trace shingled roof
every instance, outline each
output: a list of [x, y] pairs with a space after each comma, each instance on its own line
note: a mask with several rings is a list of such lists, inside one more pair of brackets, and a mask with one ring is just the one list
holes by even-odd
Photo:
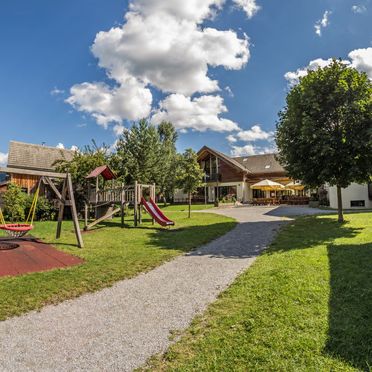
[[63, 149], [39, 145], [24, 143], [15, 141], [11, 141], [9, 145], [8, 166], [10, 168], [19, 168], [31, 170], [46, 171], [53, 171], [55, 167], [53, 164], [58, 160], [65, 160], [69, 161], [73, 159], [74, 151]]
[[257, 174], [272, 173], [283, 173], [286, 171], [275, 158], [275, 154], [263, 154], [259, 155], [255, 155], [242, 157], [234, 157], [233, 159], [242, 165], [246, 168], [253, 173]]

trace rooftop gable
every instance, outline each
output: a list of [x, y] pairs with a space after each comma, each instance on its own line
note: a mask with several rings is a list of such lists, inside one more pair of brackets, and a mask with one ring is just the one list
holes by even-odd
[[54, 163], [58, 160], [62, 160], [71, 161], [74, 155], [74, 151], [45, 146], [14, 141], [11, 141], [9, 145], [8, 166], [10, 168], [18, 168], [42, 171], [55, 171]]

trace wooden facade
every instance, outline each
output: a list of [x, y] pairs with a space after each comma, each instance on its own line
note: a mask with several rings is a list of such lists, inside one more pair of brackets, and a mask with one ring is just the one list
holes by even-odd
[[29, 194], [33, 192], [36, 188], [41, 177], [32, 175], [16, 174], [11, 174], [10, 177], [10, 182], [17, 185], [23, 189], [23, 190]]

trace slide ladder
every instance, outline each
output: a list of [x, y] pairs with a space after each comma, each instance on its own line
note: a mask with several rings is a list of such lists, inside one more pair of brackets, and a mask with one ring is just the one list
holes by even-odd
[[157, 205], [153, 200], [151, 197], [147, 202], [142, 196], [141, 201], [141, 203], [144, 207], [146, 210], [156, 222], [162, 226], [171, 226], [175, 225], [174, 221], [171, 220], [166, 217]]

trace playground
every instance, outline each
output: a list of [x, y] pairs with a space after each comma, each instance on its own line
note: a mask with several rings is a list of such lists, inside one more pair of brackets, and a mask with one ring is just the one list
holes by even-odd
[[[163, 210], [167, 216], [176, 222], [177, 229], [170, 232], [157, 224], [153, 225], [151, 217], [147, 214], [142, 216], [142, 224], [135, 228], [133, 210], [126, 216], [124, 229], [121, 225], [121, 216], [102, 222], [83, 235], [84, 243], [84, 249], [77, 248], [74, 227], [72, 220], [63, 222], [63, 233], [60, 238], [56, 239], [55, 234], [57, 225], [57, 221], [35, 222], [32, 234], [45, 244], [53, 246], [59, 252], [65, 253], [84, 261], [82, 264], [24, 275], [0, 277], [0, 320], [32, 310], [39, 309], [47, 304], [56, 303], [110, 286], [120, 280], [133, 277], [142, 272], [146, 272], [177, 256], [189, 251], [224, 234], [235, 226], [236, 222], [230, 218], [213, 214], [206, 214], [194, 213], [191, 219], [187, 217], [187, 206], [180, 205], [168, 207]], [[84, 228], [84, 222], [80, 220], [80, 229]], [[205, 206], [194, 206], [195, 210]], [[5, 233], [1, 231], [0, 236], [5, 237]], [[0, 256], [6, 252], [0, 250]]]

